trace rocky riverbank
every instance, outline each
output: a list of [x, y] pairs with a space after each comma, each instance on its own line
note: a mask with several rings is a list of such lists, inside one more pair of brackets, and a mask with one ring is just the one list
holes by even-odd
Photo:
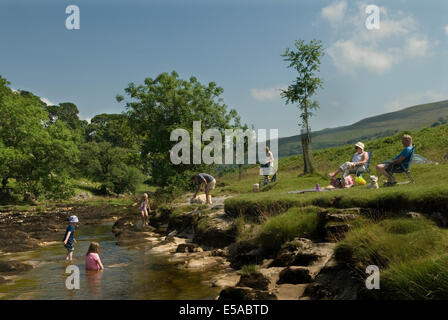
[[[297, 238], [283, 245], [280, 251], [274, 254], [265, 254], [257, 240], [237, 241], [237, 223], [235, 219], [227, 215], [224, 210], [224, 201], [227, 197], [214, 198], [214, 205], [207, 206], [201, 205], [191, 206], [188, 201], [191, 195], [184, 195], [183, 201], [158, 212], [150, 220], [151, 226], [143, 228], [138, 227], [138, 218], [135, 214], [122, 217], [114, 224], [113, 229], [119, 245], [133, 245], [150, 242], [152, 254], [166, 255], [170, 261], [185, 269], [192, 271], [214, 270], [215, 274], [208, 284], [222, 289], [217, 299], [242, 299], [246, 300], [259, 299], [303, 300], [312, 299], [356, 299], [360, 280], [346, 267], [335, 262], [334, 255], [335, 241], [341, 239], [346, 231], [350, 230], [350, 222], [361, 212], [358, 208], [327, 212], [324, 208], [319, 215], [324, 223], [325, 238], [318, 242], [303, 238]], [[247, 273], [240, 268], [246, 265], [257, 265], [253, 271]]]
[[[181, 201], [169, 207], [159, 208], [154, 216], [150, 217], [150, 226], [142, 228], [138, 208], [130, 206], [116, 206], [61, 205], [48, 210], [35, 210], [21, 211], [12, 209], [0, 211], [0, 251], [4, 254], [31, 251], [48, 244], [61, 241], [67, 225], [68, 216], [77, 215], [81, 225], [98, 225], [107, 222], [114, 222], [112, 229], [118, 245], [123, 247], [144, 245], [147, 254], [164, 256], [172, 263], [185, 270], [192, 272], [201, 272], [206, 271], [215, 275], [206, 280], [205, 284], [222, 289], [216, 299], [290, 299], [294, 300], [317, 299], [356, 299], [360, 281], [356, 274], [352, 274], [347, 267], [337, 264], [333, 255], [335, 241], [341, 239], [346, 231], [350, 229], [350, 222], [360, 213], [359, 209], [347, 209], [329, 212], [323, 209], [319, 216], [324, 223], [325, 237], [320, 241], [313, 241], [303, 238], [296, 238], [284, 244], [279, 252], [266, 254], [255, 239], [241, 241], [237, 241], [238, 221], [224, 212], [224, 201], [229, 197], [216, 197], [213, 205], [189, 205], [190, 194], [183, 196]], [[0, 262], [0, 284], [12, 279], [17, 275], [33, 268], [31, 263], [11, 260]], [[254, 270], [246, 271], [240, 268], [255, 264]]]

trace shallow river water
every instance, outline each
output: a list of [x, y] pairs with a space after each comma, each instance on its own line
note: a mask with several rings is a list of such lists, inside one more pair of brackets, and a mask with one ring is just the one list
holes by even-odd
[[[180, 269], [168, 261], [166, 257], [149, 253], [150, 245], [141, 245], [137, 247], [121, 247], [116, 244], [115, 237], [111, 231], [112, 224], [105, 224], [97, 226], [81, 226], [74, 234], [78, 242], [75, 247], [73, 264], [77, 265], [80, 270], [80, 290], [67, 290], [65, 283], [69, 274], [65, 274], [65, 270], [68, 264], [65, 260], [66, 251], [62, 243], [52, 244], [30, 252], [9, 254], [0, 254], [0, 260], [8, 260], [15, 259], [32, 263], [36, 268], [15, 277], [15, 281], [0, 286], [0, 299], [171, 299], [214, 299], [219, 294], [219, 290], [203, 282], [209, 280], [212, 275], [212, 271], [204, 272], [191, 272]], [[86, 272], [84, 258], [89, 245], [92, 240], [100, 243], [100, 255], [105, 269], [98, 272]]]

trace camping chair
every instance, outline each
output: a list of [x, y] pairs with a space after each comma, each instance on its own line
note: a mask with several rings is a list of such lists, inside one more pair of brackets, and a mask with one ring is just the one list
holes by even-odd
[[372, 153], [373, 152], [368, 152], [368, 156], [369, 156], [368, 160], [365, 166], [365, 170], [361, 168], [361, 166], [358, 167], [355, 171], [351, 171], [351, 173], [355, 173], [357, 177], [361, 176], [362, 173], [369, 173], [370, 175], [370, 164]]
[[410, 172], [410, 166], [413, 160], [415, 152], [415, 146], [413, 146], [410, 156], [409, 155], [410, 159], [407, 167], [402, 163], [399, 164], [399, 167], [395, 167], [390, 171], [389, 172], [390, 174], [395, 173], [406, 173], [408, 177], [412, 183], [416, 183], [415, 182]]

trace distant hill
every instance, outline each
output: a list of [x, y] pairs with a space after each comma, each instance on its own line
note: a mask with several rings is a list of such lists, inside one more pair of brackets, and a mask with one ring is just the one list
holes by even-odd
[[[400, 131], [407, 130], [414, 130], [444, 124], [448, 122], [448, 100], [443, 101], [419, 105], [406, 108], [399, 111], [387, 113], [372, 117], [366, 118], [351, 125], [334, 128], [320, 130], [312, 133], [312, 149], [315, 150], [347, 144], [354, 143], [392, 135]], [[284, 157], [301, 153], [301, 144], [300, 135], [288, 137], [279, 139], [278, 143], [279, 153], [279, 157]]]

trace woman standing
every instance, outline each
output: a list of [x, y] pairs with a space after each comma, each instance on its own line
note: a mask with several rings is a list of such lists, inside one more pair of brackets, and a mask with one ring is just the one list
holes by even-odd
[[267, 181], [270, 182], [270, 174], [272, 173], [274, 165], [274, 157], [268, 146], [265, 147], [266, 155], [266, 159], [265, 164], [261, 165], [261, 167], [264, 176]]

